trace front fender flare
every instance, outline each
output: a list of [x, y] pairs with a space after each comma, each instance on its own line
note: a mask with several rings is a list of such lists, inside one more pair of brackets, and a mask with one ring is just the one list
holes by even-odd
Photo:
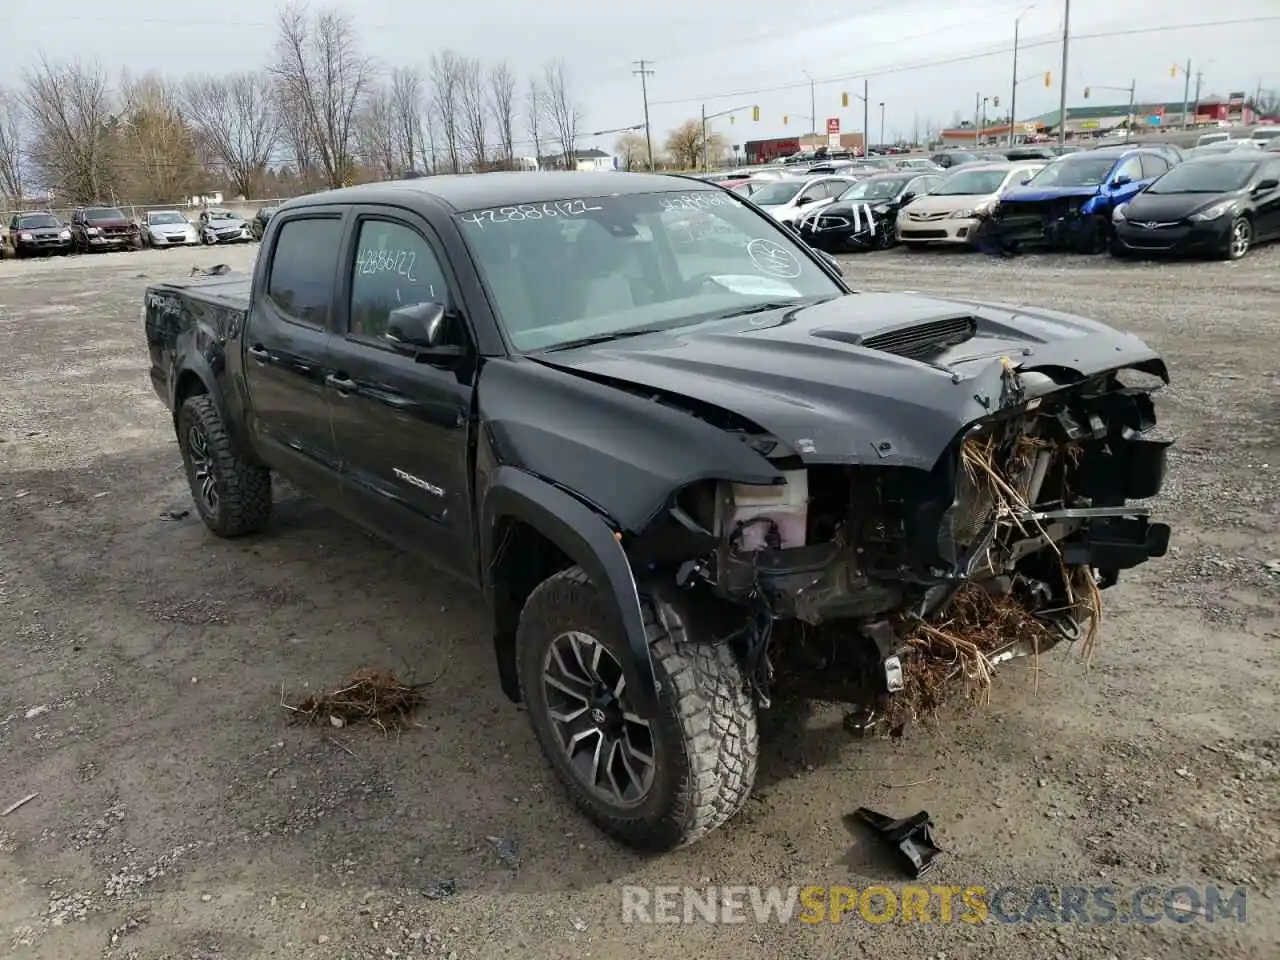
[[630, 655], [623, 664], [636, 713], [644, 719], [654, 719], [659, 712], [656, 679], [634, 573], [626, 554], [614, 531], [600, 514], [561, 489], [529, 473], [512, 466], [499, 466], [491, 473], [481, 510], [481, 573], [488, 609], [494, 610], [493, 584], [489, 574], [494, 560], [494, 533], [498, 519], [507, 515], [530, 525], [553, 543], [586, 573], [596, 588], [612, 598]]

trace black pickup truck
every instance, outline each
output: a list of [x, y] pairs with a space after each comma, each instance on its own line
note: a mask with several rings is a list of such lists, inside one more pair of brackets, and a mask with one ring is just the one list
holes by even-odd
[[[153, 387], [171, 410], [194, 501], [207, 527], [224, 538], [260, 531], [269, 521], [274, 471], [368, 528], [484, 591], [503, 691], [526, 706], [537, 740], [577, 804], [606, 832], [635, 847], [666, 850], [702, 837], [738, 812], [754, 783], [758, 715], [790, 674], [850, 682], [873, 705], [891, 703], [912, 683], [916, 624], [941, 621], [961, 589], [1012, 600], [1067, 641], [1079, 640], [1086, 620], [1067, 571], [1086, 573], [1090, 591], [1165, 550], [1170, 530], [1137, 504], [1163, 484], [1166, 443], [1152, 438], [1153, 390], [1169, 380], [1163, 361], [1138, 339], [1091, 321], [1035, 308], [850, 290], [835, 261], [805, 246], [754, 205], [710, 183], [678, 177], [610, 173], [499, 173], [370, 184], [289, 200], [269, 219], [254, 274], [155, 284], [144, 295]], [[991, 664], [1029, 651], [1017, 639], [983, 654]]]

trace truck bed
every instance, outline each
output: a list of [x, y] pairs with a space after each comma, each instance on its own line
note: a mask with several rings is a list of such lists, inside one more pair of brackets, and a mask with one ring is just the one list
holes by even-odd
[[144, 324], [150, 359], [150, 374], [154, 389], [167, 406], [172, 406], [174, 358], [180, 354], [221, 355], [228, 338], [241, 328], [249, 309], [252, 275], [247, 272], [148, 285], [144, 297]]

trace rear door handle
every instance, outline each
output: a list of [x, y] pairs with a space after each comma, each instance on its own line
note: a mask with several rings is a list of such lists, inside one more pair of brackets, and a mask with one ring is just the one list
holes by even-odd
[[325, 384], [332, 387], [340, 393], [345, 394], [353, 391], [358, 387], [354, 380], [338, 374], [328, 374], [325, 378]]
[[268, 361], [270, 356], [269, 351], [259, 345], [252, 345], [247, 351], [250, 357], [255, 360], [264, 363]]

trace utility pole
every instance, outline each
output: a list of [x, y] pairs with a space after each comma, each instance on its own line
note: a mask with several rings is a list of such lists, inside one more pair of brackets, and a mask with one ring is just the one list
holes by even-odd
[[980, 118], [981, 94], [979, 92], [975, 94], [975, 107], [974, 122], [975, 140], [974, 145], [976, 150], [980, 145], [980, 126], [979, 128]]
[[864, 159], [868, 155], [869, 141], [869, 99], [868, 80], [864, 77], [864, 91], [862, 99], [864, 106], [864, 116], [863, 133], [864, 137], [863, 152]]
[[1014, 127], [1016, 120], [1016, 106], [1017, 72], [1019, 40], [1019, 32], [1020, 18], [1015, 20], [1013, 55], [1012, 83], [1010, 103], [1010, 117], [1008, 139], [1008, 145], [1012, 148], [1014, 141]]
[[639, 75], [641, 79], [644, 108], [645, 133], [648, 164], [651, 173], [654, 168], [654, 157], [652, 149], [651, 134], [649, 115], [649, 106], [647, 96], [647, 76], [653, 75], [654, 71], [648, 68], [648, 61], [642, 59], [634, 62], [637, 66], [637, 70], [633, 70], [633, 75]]
[[1202, 80], [1203, 75], [1202, 71], [1197, 71], [1196, 74], [1195, 97], [1195, 101], [1193, 109], [1198, 117], [1198, 106], [1200, 101]]
[[880, 110], [880, 142], [882, 146], [885, 142], [884, 125], [885, 127], [885, 103], [882, 101], [878, 103]]
[[1130, 139], [1134, 120], [1134, 114], [1136, 83], [1136, 77], [1131, 83], [1129, 90], [1129, 98], [1125, 138], [1126, 143]]
[[701, 122], [702, 158], [702, 169], [704, 173], [708, 171], [708, 154], [707, 131], [707, 117], [705, 104], [703, 104], [701, 110], [702, 117]]
[[811, 112], [810, 116], [811, 122], [811, 127], [810, 136], [816, 136], [816, 111], [815, 82], [811, 75], [806, 71], [802, 71], [808, 79], [810, 84], [811, 100]]
[[1190, 128], [1189, 105], [1191, 74], [1191, 62], [1188, 58], [1184, 70], [1184, 94], [1182, 116], [1182, 125], [1184, 130]]
[[1066, 141], [1067, 103], [1067, 83], [1068, 59], [1070, 35], [1070, 0], [1064, 0], [1064, 13], [1059, 110], [1059, 146], [1064, 146]]

